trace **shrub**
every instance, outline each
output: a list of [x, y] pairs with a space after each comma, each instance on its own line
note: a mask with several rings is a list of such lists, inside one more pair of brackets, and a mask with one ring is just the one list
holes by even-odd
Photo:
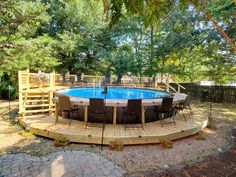
[[0, 99], [5, 99], [9, 100], [9, 85], [11, 86], [10, 93], [10, 98], [11, 100], [15, 100], [18, 96], [18, 94], [17, 81], [15, 81], [8, 76], [9, 75], [4, 74], [0, 80], [1, 80], [0, 85]]
[[109, 148], [112, 150], [118, 151], [122, 151], [124, 147], [122, 142], [117, 141], [115, 140], [116, 141], [111, 141], [109, 144]]
[[162, 138], [160, 141], [162, 147], [164, 148], [168, 148], [169, 149], [173, 147], [173, 145], [172, 141], [168, 138]]
[[23, 130], [19, 133], [19, 134], [24, 137], [26, 138], [30, 137], [34, 135], [31, 131]]
[[202, 131], [198, 132], [198, 133], [195, 138], [197, 140], [206, 140], [205, 135], [203, 131]]
[[67, 137], [63, 136], [61, 136], [57, 137], [54, 141], [54, 144], [56, 147], [65, 146], [69, 144], [70, 142], [70, 141]]
[[207, 126], [207, 128], [214, 130], [217, 130], [217, 127], [215, 123], [211, 121], [210, 120]]

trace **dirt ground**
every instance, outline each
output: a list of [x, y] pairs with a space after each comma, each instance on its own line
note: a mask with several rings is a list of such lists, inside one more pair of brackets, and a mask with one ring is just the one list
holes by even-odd
[[[122, 151], [118, 151], [110, 150], [109, 147], [105, 147], [101, 150], [100, 146], [79, 144], [72, 143], [64, 147], [55, 147], [53, 141], [49, 139], [33, 135], [32, 133], [26, 131], [19, 125], [14, 122], [18, 111], [18, 101], [11, 102], [11, 114], [9, 114], [9, 102], [4, 101], [0, 101], [0, 154], [25, 152], [32, 155], [41, 156], [49, 154], [53, 152], [64, 150], [83, 150], [96, 153], [103, 156], [112, 161], [116, 164], [124, 168], [133, 176], [156, 176], [158, 172], [169, 170], [181, 166], [181, 167], [203, 159], [212, 154], [218, 154], [229, 146], [228, 138], [228, 129], [231, 127], [236, 126], [236, 105], [226, 104], [213, 104], [212, 117], [213, 122], [216, 126], [217, 130], [205, 128], [202, 134], [206, 140], [197, 140], [198, 135], [178, 140], [173, 142], [173, 148], [169, 149], [162, 148], [161, 144], [136, 146], [125, 146]], [[192, 101], [193, 114], [197, 112], [207, 116], [209, 112], [209, 103], [202, 103], [198, 101]], [[172, 173], [162, 173], [161, 176], [170, 175], [178, 176], [177, 172], [172, 174]]]
[[149, 177], [153, 176], [158, 177], [197, 177], [201, 176], [208, 177], [235, 177], [236, 175], [236, 129], [234, 129], [230, 131], [230, 135], [228, 135], [232, 137], [232, 142], [233, 146], [228, 150], [224, 152], [211, 155], [199, 162], [193, 163], [189, 165], [187, 165], [181, 168], [166, 170], [160, 173], [159, 173], [155, 171], [146, 172], [145, 174], [140, 174], [140, 176], [144, 176]]

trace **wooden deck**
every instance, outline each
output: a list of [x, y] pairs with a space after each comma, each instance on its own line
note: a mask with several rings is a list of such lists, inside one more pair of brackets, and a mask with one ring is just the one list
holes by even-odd
[[[130, 126], [125, 132], [124, 125], [118, 124], [115, 126], [112, 124], [108, 124], [105, 126], [104, 137], [104, 144], [108, 144], [112, 141], [116, 140], [124, 143], [124, 145], [141, 144], [159, 143], [161, 138], [169, 138], [173, 140], [189, 136], [195, 134], [207, 126], [208, 121], [207, 116], [194, 115], [192, 118], [185, 122], [181, 115], [178, 115], [176, 119], [176, 125], [172, 124], [166, 124], [162, 128], [159, 121], [152, 122], [144, 124], [144, 130], [139, 126], [132, 125], [132, 129]], [[89, 123], [87, 130], [84, 122], [74, 120], [69, 128], [68, 120], [62, 119], [61, 118], [55, 126], [54, 122], [55, 120], [54, 116], [43, 116], [41, 117], [37, 117], [26, 119], [20, 119], [20, 123], [35, 134], [54, 139], [62, 135], [68, 138], [72, 142], [94, 144], [101, 144], [102, 131], [102, 127], [94, 127], [92, 123]]]

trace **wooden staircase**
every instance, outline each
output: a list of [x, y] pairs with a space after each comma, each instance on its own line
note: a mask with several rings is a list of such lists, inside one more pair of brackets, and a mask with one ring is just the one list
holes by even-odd
[[34, 91], [30, 90], [32, 91], [25, 91], [23, 95], [23, 117], [28, 118], [38, 116], [48, 115], [53, 113], [55, 110], [55, 105], [52, 101], [52, 95], [50, 91]]

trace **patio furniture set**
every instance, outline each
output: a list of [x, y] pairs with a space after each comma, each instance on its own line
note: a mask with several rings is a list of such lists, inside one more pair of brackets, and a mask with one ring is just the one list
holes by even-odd
[[[156, 116], [156, 120], [160, 120], [161, 126], [165, 124], [176, 124], [175, 118], [176, 114], [181, 112], [181, 113], [186, 122], [187, 120], [186, 114], [191, 119], [191, 109], [190, 104], [191, 100], [190, 96], [186, 96], [185, 100], [177, 104], [173, 104], [173, 97], [166, 97], [162, 98], [161, 105], [155, 106], [155, 109], [153, 111], [153, 116]], [[79, 118], [79, 112], [82, 111], [80, 105], [72, 105], [70, 97], [62, 94], [58, 94], [58, 102], [56, 102], [56, 116], [55, 125], [58, 121], [58, 117], [60, 116], [69, 120], [69, 126], [71, 125], [72, 119], [72, 115], [76, 113]], [[107, 108], [105, 104], [106, 100], [99, 98], [90, 98], [88, 108], [89, 118], [86, 122], [86, 128], [88, 127], [88, 123], [93, 122], [95, 117], [100, 117], [101, 122], [98, 122], [101, 124], [90, 124], [91, 126], [95, 125], [96, 126], [103, 126], [104, 127], [107, 122]], [[126, 123], [131, 121], [132, 119], [136, 126], [140, 122], [142, 111], [142, 99], [129, 99], [127, 103], [126, 107], [123, 107], [123, 122], [125, 130], [129, 126], [134, 127]], [[166, 120], [169, 118], [169, 121]]]

